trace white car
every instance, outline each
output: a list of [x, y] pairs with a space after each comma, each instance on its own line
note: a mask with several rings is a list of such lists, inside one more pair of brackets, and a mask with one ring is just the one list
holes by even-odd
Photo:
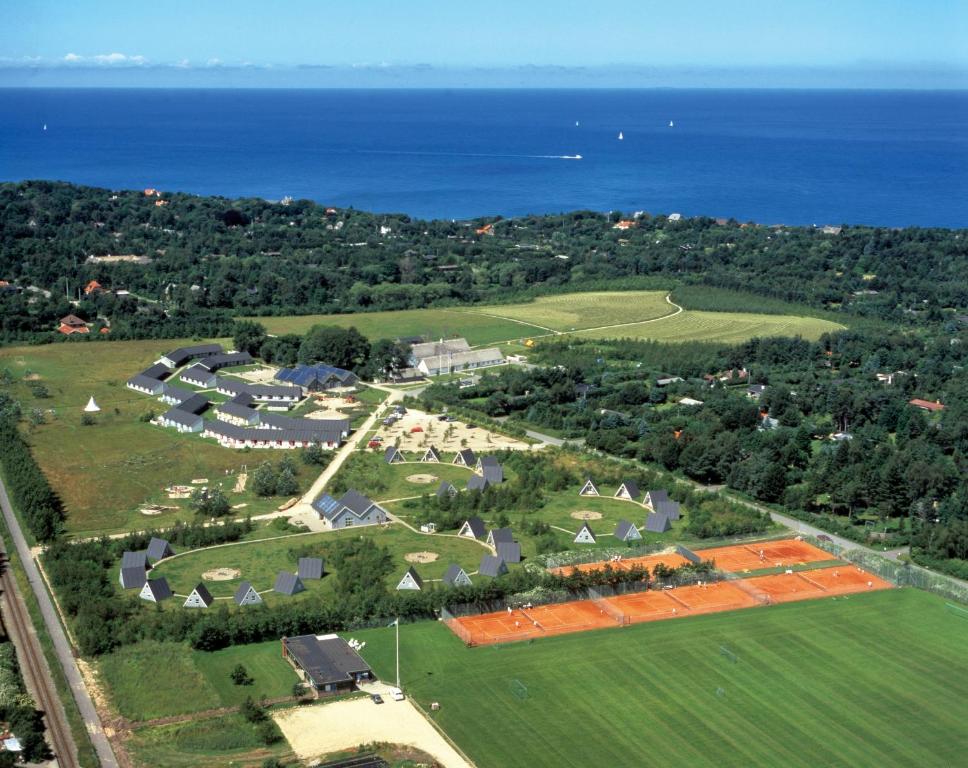
[[391, 697], [395, 701], [401, 701], [405, 699], [405, 697], [401, 689], [395, 687], [391, 688], [389, 692]]

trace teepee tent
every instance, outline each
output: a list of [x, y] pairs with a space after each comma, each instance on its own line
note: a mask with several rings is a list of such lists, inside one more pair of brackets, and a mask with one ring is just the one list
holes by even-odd
[[89, 413], [98, 412], [101, 410], [95, 401], [94, 397], [92, 395], [84, 409], [84, 411]]

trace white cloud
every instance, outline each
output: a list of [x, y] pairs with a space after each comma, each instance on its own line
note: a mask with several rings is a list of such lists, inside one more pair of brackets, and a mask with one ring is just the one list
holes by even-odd
[[78, 65], [93, 64], [109, 66], [142, 66], [147, 64], [147, 58], [141, 55], [128, 55], [123, 53], [117, 52], [87, 56], [70, 52], [61, 59], [61, 63]]

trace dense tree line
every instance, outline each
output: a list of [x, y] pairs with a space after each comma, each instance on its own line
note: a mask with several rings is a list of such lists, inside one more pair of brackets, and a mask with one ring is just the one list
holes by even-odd
[[0, 395], [3, 401], [0, 405], [0, 465], [3, 471], [3, 477], [13, 505], [19, 512], [32, 536], [40, 542], [49, 542], [55, 539], [63, 528], [65, 513], [61, 500], [51, 487], [19, 430], [14, 416], [8, 412], [4, 413], [4, 405], [10, 406], [6, 395]]

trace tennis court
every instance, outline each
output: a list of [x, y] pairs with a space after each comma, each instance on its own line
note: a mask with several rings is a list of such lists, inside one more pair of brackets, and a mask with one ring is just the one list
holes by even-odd
[[850, 594], [877, 589], [893, 588], [892, 584], [874, 575], [853, 566], [845, 566], [811, 570], [793, 573], [778, 574], [749, 578], [747, 582], [769, 595], [771, 602], [778, 603]]
[[718, 570], [729, 572], [744, 572], [776, 567], [789, 567], [813, 562], [826, 561], [833, 559], [831, 554], [803, 541], [789, 539], [748, 544], [734, 545], [699, 550], [695, 552], [704, 560], [713, 560]]
[[635, 566], [646, 567], [651, 574], [653, 568], [660, 563], [670, 568], [675, 568], [690, 562], [680, 554], [674, 553], [661, 553], [636, 557], [624, 557], [619, 560], [598, 561], [587, 563], [557, 567], [548, 569], [548, 573], [567, 576], [574, 572], [579, 572], [602, 569], [605, 565], [609, 565], [613, 570], [629, 570]]
[[751, 607], [758, 605], [757, 601], [733, 583], [724, 581], [701, 585], [686, 586], [667, 590], [652, 590], [645, 592], [606, 598], [628, 616], [630, 623], [636, 623]]

